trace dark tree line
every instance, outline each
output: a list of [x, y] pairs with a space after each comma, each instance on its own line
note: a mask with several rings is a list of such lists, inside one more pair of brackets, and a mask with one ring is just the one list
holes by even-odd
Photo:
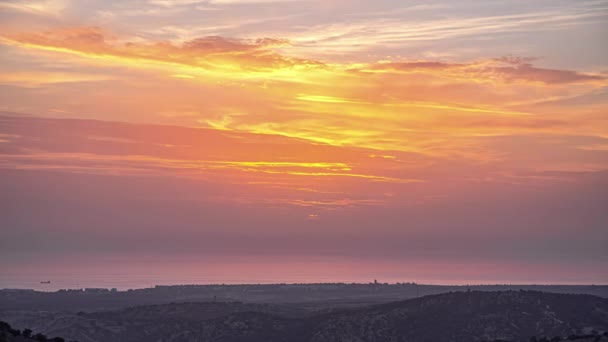
[[[8, 322], [0, 321], [0, 342], [9, 342], [10, 337], [21, 337], [25, 338], [30, 341], [47, 342], [66, 342], [64, 338], [59, 337], [49, 338], [43, 334], [39, 333], [33, 334], [33, 331], [30, 329], [25, 329], [22, 331], [18, 329], [14, 329]], [[69, 341], [72, 342], [77, 342], [75, 341]]]

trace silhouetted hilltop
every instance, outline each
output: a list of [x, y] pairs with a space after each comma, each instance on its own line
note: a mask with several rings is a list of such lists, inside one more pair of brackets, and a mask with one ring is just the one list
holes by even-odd
[[588, 338], [602, 342], [604, 332], [608, 331], [608, 299], [587, 295], [571, 295], [524, 291], [485, 292], [471, 291], [449, 293], [390, 303], [352, 309], [340, 309], [311, 312], [279, 305], [211, 302], [207, 303], [183, 303], [136, 307], [114, 311], [83, 313], [58, 313], [8, 312], [2, 318], [18, 326], [30, 326], [50, 334], [63, 336], [83, 342], [112, 341], [120, 342], [159, 341], [284, 342], [404, 341], [415, 342], [529, 341], [531, 337], [552, 339], [559, 341], [570, 337], [586, 342]]

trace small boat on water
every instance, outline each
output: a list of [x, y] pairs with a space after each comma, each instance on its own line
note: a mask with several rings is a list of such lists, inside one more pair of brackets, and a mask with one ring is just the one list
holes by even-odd
[[45, 281], [41, 281], [40, 284], [51, 284], [51, 281], [49, 280]]

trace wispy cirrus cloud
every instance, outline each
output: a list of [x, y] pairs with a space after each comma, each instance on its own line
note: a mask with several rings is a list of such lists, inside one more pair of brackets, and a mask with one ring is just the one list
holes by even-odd
[[16, 11], [28, 13], [36, 15], [40, 15], [57, 16], [61, 14], [64, 9], [68, 6], [69, 2], [68, 0], [5, 0], [0, 3], [0, 9], [12, 11]]
[[[400, 47], [425, 44], [430, 41], [436, 43], [465, 38], [473, 40], [482, 46], [484, 40], [492, 40], [492, 35], [565, 30], [573, 27], [604, 20], [608, 17], [608, 8], [605, 3], [591, 2], [570, 3], [570, 5], [557, 9], [534, 9], [524, 12], [498, 14], [472, 15], [468, 12], [453, 15], [449, 18], [435, 16], [430, 18], [412, 16], [405, 20], [399, 16], [399, 11], [384, 15], [380, 18], [368, 17], [364, 14], [359, 20], [348, 20], [316, 25], [302, 32], [291, 32], [285, 36], [294, 43], [288, 51], [301, 55], [310, 55], [309, 51], [324, 54], [325, 56], [372, 52], [376, 49], [387, 52], [387, 55], [399, 54]], [[448, 8], [445, 13], [451, 13]]]

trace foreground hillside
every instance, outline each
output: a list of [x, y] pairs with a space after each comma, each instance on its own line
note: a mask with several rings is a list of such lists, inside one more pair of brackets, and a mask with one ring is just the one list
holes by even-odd
[[74, 314], [64, 313], [4, 312], [0, 318], [20, 328], [26, 327], [82, 342], [113, 341], [119, 342], [170, 341], [197, 342], [202, 341], [247, 342], [327, 342], [366, 341], [449, 342], [502, 341], [529, 341], [531, 337], [542, 338], [566, 337], [572, 335], [593, 335], [585, 338], [600, 341], [607, 338], [599, 336], [608, 330], [608, 299], [586, 295], [556, 294], [528, 291], [481, 292], [474, 291], [440, 294], [409, 300], [353, 309], [327, 310], [320, 312], [307, 312], [286, 306], [234, 303], [185, 303], [135, 307], [122, 310]]
[[14, 328], [9, 324], [3, 321], [0, 321], [0, 342], [65, 342], [65, 339], [59, 337], [49, 338], [45, 335], [40, 333], [35, 333], [30, 329], [25, 329], [22, 331]]

